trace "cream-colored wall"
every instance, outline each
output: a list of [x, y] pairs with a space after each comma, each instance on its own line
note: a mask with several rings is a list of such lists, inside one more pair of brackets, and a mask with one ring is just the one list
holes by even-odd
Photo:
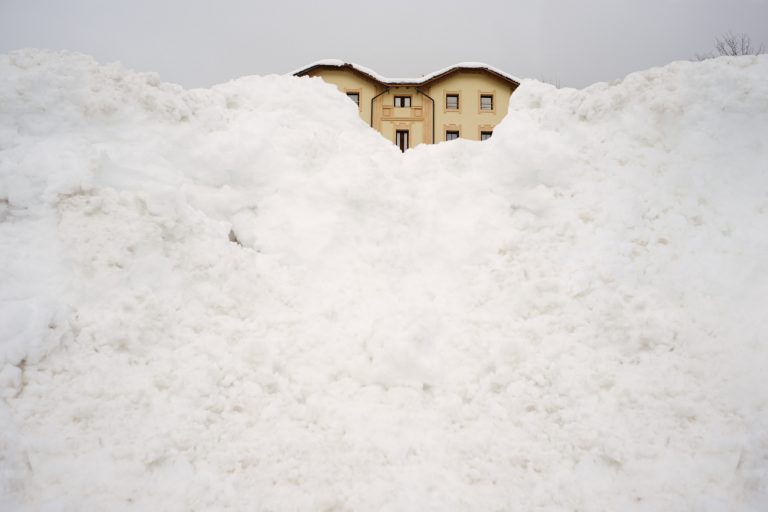
[[[509, 99], [513, 91], [512, 86], [502, 80], [484, 72], [468, 70], [462, 70], [451, 74], [444, 78], [429, 85], [428, 94], [435, 99], [435, 129], [436, 133], [435, 142], [445, 141], [445, 130], [459, 130], [461, 138], [472, 140], [480, 140], [480, 131], [492, 131], [507, 114]], [[480, 110], [480, 94], [494, 94], [493, 111], [486, 111]], [[459, 111], [447, 110], [445, 96], [453, 93], [459, 93]]]
[[359, 74], [347, 70], [322, 68], [310, 72], [307, 76], [318, 76], [327, 82], [336, 85], [339, 90], [343, 93], [352, 92], [359, 92], [359, 110], [361, 117], [370, 125], [371, 99], [385, 88]]
[[[431, 142], [431, 135], [426, 126], [427, 119], [431, 128], [431, 106], [428, 100], [413, 87], [402, 87], [394, 86], [376, 100], [374, 111], [374, 127], [380, 131], [385, 138], [394, 142], [396, 140], [395, 135], [397, 130], [409, 130], [409, 147], [412, 148], [419, 144]], [[395, 96], [411, 96], [411, 107], [394, 107]]]
[[[445, 141], [445, 130], [459, 130], [461, 139], [480, 140], [480, 131], [492, 131], [506, 115], [510, 96], [514, 89], [510, 84], [486, 72], [471, 70], [460, 70], [420, 88], [434, 99], [435, 131], [434, 142]], [[381, 132], [383, 136], [394, 143], [396, 130], [408, 129], [410, 133], [409, 147], [432, 142], [432, 102], [414, 87], [406, 86], [392, 86], [374, 101], [372, 126]], [[359, 111], [363, 120], [371, 125], [371, 99], [387, 88], [366, 77], [348, 69], [319, 68], [310, 72], [308, 76], [318, 76], [327, 82], [334, 84], [343, 93], [357, 91], [360, 95]], [[480, 111], [480, 94], [494, 94], [494, 109], [490, 111]], [[459, 93], [459, 111], [445, 110], [445, 95]], [[394, 96], [411, 96], [411, 108], [394, 107]]]

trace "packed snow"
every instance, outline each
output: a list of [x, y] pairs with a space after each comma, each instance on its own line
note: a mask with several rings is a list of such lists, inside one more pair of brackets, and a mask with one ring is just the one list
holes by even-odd
[[509, 114], [488, 142], [455, 141], [401, 152], [360, 120], [352, 102], [319, 79], [272, 76], [243, 78], [205, 90], [188, 90], [115, 65], [101, 66], [85, 55], [24, 49], [0, 57], [0, 457], [0, 510], [39, 511], [517, 511], [765, 511], [768, 501], [768, 56], [678, 62], [577, 91], [525, 80], [512, 97]]

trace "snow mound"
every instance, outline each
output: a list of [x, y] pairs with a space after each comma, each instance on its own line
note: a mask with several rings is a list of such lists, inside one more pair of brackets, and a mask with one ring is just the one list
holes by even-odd
[[768, 390], [765, 386], [768, 279], [768, 57], [750, 57], [676, 63], [577, 91], [525, 80], [512, 98], [509, 115], [488, 143], [457, 141], [400, 152], [361, 122], [352, 104], [323, 81], [280, 76], [246, 77], [205, 90], [187, 90], [77, 54], [24, 50], [0, 56], [0, 393], [0, 508], [11, 510], [380, 510], [384, 511], [463, 510], [761, 510], [768, 499]]

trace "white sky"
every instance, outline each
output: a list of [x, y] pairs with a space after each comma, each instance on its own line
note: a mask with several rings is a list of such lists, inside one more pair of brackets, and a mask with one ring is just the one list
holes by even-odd
[[283, 73], [322, 58], [337, 58], [362, 64], [388, 76], [419, 76], [460, 61], [482, 61], [521, 77], [545, 79], [580, 88], [593, 82], [621, 78], [624, 74], [712, 50], [714, 37], [728, 31], [749, 33], [754, 43], [768, 43], [768, 0], [527, 0], [465, 0], [358, 1], [344, 0], [261, 2], [257, 0], [0, 0], [0, 53], [26, 46], [73, 50], [93, 55], [102, 63], [117, 61], [139, 71], [158, 71], [163, 79], [189, 87], [207, 86], [244, 75]]

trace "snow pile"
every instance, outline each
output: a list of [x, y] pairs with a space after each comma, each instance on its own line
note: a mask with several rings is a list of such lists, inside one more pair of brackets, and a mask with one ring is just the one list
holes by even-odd
[[78, 55], [23, 50], [0, 59], [0, 392], [0, 508], [25, 510], [761, 510], [768, 499], [768, 392], [765, 387], [768, 226], [768, 59], [757, 57], [674, 64], [575, 92], [526, 80], [514, 95], [507, 118], [487, 143], [460, 141], [413, 149], [404, 155], [360, 121], [350, 101], [316, 78], [248, 77], [206, 90], [186, 90]]

